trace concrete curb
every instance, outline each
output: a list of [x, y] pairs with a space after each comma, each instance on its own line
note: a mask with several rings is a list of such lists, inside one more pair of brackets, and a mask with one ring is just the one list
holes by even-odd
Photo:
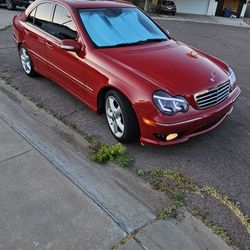
[[174, 16], [158, 15], [152, 14], [151, 17], [155, 20], [160, 20], [175, 21], [186, 22], [201, 23], [208, 24], [221, 25], [237, 27], [246, 28], [250, 28], [250, 25], [249, 25], [243, 21], [243, 19], [226, 18], [222, 17], [211, 16], [193, 15], [179, 15]]

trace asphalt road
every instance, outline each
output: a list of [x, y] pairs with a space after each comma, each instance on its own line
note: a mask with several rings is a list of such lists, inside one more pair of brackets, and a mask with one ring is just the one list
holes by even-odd
[[[157, 21], [163, 28], [169, 30], [172, 37], [214, 55], [230, 64], [237, 74], [238, 84], [241, 88], [242, 94], [235, 105], [233, 113], [215, 130], [208, 134], [197, 137], [183, 144], [169, 147], [159, 147], [147, 146], [143, 147], [138, 143], [127, 145], [128, 152], [133, 157], [135, 166], [139, 168], [148, 169], [157, 167], [177, 169], [196, 180], [200, 184], [213, 186], [222, 193], [227, 195], [232, 199], [239, 202], [244, 213], [250, 215], [250, 111], [250, 77], [249, 64], [250, 52], [249, 48], [250, 34], [250, 29], [218, 25], [170, 21]], [[11, 29], [1, 32], [0, 39], [0, 74], [11, 78], [12, 83], [18, 88], [20, 92], [43, 104], [46, 110], [57, 114], [69, 123], [73, 123], [86, 135], [96, 137], [108, 143], [115, 142], [107, 126], [104, 115], [98, 116], [69, 94], [52, 82], [43, 77], [29, 78], [23, 72], [20, 65], [16, 49], [11, 37]]]

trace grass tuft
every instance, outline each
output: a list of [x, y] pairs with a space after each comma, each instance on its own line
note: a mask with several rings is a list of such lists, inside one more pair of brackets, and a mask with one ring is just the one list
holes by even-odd
[[158, 214], [158, 219], [161, 220], [166, 220], [170, 218], [175, 218], [177, 214], [177, 208], [176, 204], [172, 204], [170, 205]]
[[154, 177], [158, 177], [162, 176], [163, 171], [161, 171], [163, 170], [159, 168], [155, 168], [151, 170], [150, 171], [150, 175]]
[[123, 167], [131, 167], [133, 163], [133, 159], [126, 153], [126, 148], [123, 144], [119, 143], [114, 144], [112, 145], [108, 145], [95, 139], [91, 138], [89, 140], [90, 144], [90, 148], [92, 152], [92, 154], [91, 159], [96, 162], [102, 164], [110, 160], [113, 160], [118, 166]]
[[136, 170], [136, 173], [140, 176], [144, 176], [145, 175], [145, 171], [143, 169], [140, 169]]
[[12, 27], [12, 25], [9, 25], [5, 26], [1, 28], [0, 27], [0, 31], [5, 31]]
[[115, 158], [115, 162], [118, 166], [123, 167], [131, 167], [133, 163], [133, 159], [131, 158], [126, 154], [118, 154]]
[[209, 186], [205, 186], [201, 188], [198, 190], [202, 193], [206, 193], [210, 195], [216, 199], [220, 202], [228, 207], [235, 215], [240, 221], [241, 223], [246, 229], [249, 235], [250, 233], [250, 222], [249, 217], [242, 212], [239, 206], [239, 205], [234, 202], [227, 196], [219, 193], [215, 188]]
[[43, 109], [44, 107], [44, 106], [42, 102], [35, 102], [36, 107], [40, 108], [38, 109]]
[[223, 228], [219, 226], [214, 223], [213, 222], [212, 220], [208, 218], [204, 218], [202, 221], [204, 225], [205, 225], [210, 228], [213, 232], [214, 233], [220, 237], [222, 239], [229, 244], [232, 244], [232, 242], [230, 238]]
[[1, 75], [0, 76], [0, 80], [5, 81], [3, 82], [7, 85], [11, 85], [11, 82], [9, 78], [5, 76]]

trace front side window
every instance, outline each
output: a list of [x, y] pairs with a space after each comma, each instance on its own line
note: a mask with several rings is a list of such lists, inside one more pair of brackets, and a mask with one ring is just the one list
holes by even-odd
[[163, 41], [168, 40], [167, 36], [164, 32], [160, 30], [156, 24], [142, 12], [136, 8], [100, 8], [98, 9], [80, 9], [79, 11], [80, 17], [85, 28], [89, 36], [96, 47], [111, 47], [126, 46], [145, 43], [156, 41]]
[[53, 8], [53, 4], [51, 3], [45, 3], [37, 6], [37, 10], [36, 11], [34, 25], [38, 26], [38, 27], [47, 32], [50, 33], [51, 17], [52, 12]]
[[57, 5], [55, 11], [53, 19], [52, 27], [52, 31], [51, 34], [58, 38], [62, 40], [67, 39], [72, 39], [76, 40], [77, 38], [77, 34], [75, 26], [70, 14], [65, 8], [59, 5]]

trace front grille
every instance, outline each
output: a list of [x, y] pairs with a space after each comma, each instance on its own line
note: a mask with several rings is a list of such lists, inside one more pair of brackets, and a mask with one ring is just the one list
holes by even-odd
[[221, 102], [227, 98], [229, 94], [230, 90], [230, 83], [228, 80], [227, 82], [220, 85], [215, 88], [211, 89], [198, 93], [195, 95], [195, 99], [198, 105], [199, 109], [204, 109], [215, 105]]

